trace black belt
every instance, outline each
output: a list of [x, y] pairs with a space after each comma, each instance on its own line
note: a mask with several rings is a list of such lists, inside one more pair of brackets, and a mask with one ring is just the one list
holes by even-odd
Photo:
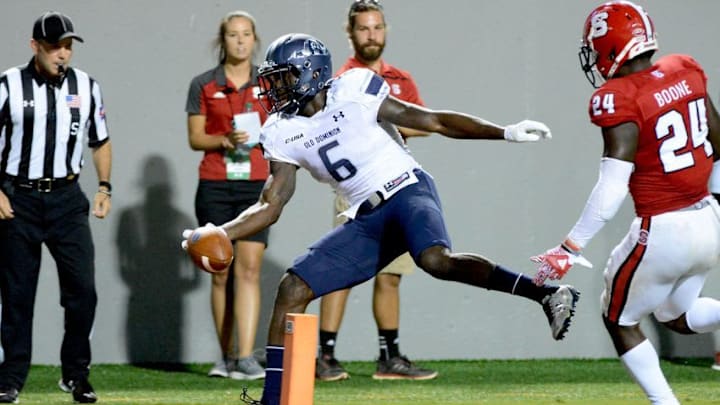
[[77, 182], [79, 177], [78, 175], [72, 175], [61, 178], [52, 178], [28, 179], [6, 175], [4, 178], [8, 180], [14, 186], [24, 190], [43, 192], [50, 192], [53, 190], [59, 189]]
[[358, 212], [367, 212], [372, 210], [377, 207], [383, 202], [384, 202], [384, 198], [382, 192], [376, 191], [367, 198], [359, 207]]
[[[379, 191], [375, 191], [359, 206], [358, 211], [360, 213], [371, 211], [381, 205], [385, 200], [384, 195]], [[401, 175], [385, 184], [384, 187], [386, 191], [390, 191], [396, 188], [402, 184], [402, 183], [411, 178], [410, 174], [407, 172], [401, 173]], [[420, 173], [421, 169], [415, 168], [417, 169], [413, 169], [414, 174]]]

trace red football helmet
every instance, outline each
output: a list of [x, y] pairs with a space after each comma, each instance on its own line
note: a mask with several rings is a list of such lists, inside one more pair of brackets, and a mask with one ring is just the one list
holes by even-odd
[[584, 25], [581, 49], [579, 53], [581, 66], [591, 84], [596, 87], [595, 69], [606, 80], [611, 78], [625, 62], [641, 54], [658, 49], [654, 26], [648, 14], [639, 6], [629, 1], [620, 0], [606, 3], [594, 9], [587, 18]]

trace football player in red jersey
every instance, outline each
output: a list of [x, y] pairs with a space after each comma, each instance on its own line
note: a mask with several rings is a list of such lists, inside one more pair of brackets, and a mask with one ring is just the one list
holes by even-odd
[[708, 179], [720, 147], [720, 118], [707, 93], [707, 79], [700, 65], [688, 55], [669, 55], [652, 62], [651, 58], [658, 47], [652, 21], [643, 9], [627, 0], [604, 3], [592, 11], [585, 22], [580, 57], [583, 71], [595, 87], [598, 73], [604, 81], [591, 97], [589, 107], [590, 120], [601, 128], [604, 144], [599, 178], [578, 221], [560, 245], [531, 259], [540, 265], [534, 282], [541, 284], [547, 279], [559, 279], [575, 264], [591, 265], [579, 254], [591, 239], [616, 213], [629, 190], [635, 205], [636, 215], [626, 236], [612, 252], [604, 272], [605, 286], [602, 296], [603, 319], [621, 361], [643, 389], [653, 404], [674, 404], [678, 402], [661, 371], [656, 351], [639, 328], [640, 319], [651, 313], [668, 328], [683, 334], [704, 333], [720, 329], [720, 301], [699, 296], [708, 272], [717, 265], [720, 255], [720, 208], [708, 190]]

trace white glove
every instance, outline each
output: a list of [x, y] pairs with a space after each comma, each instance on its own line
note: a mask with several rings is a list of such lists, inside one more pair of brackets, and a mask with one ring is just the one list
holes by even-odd
[[546, 279], [557, 280], [563, 277], [570, 269], [576, 263], [592, 269], [592, 264], [584, 257], [580, 254], [580, 249], [573, 249], [569, 247], [574, 245], [571, 241], [567, 240], [561, 244], [549, 250], [542, 254], [531, 257], [531, 261], [539, 264], [537, 272], [533, 279], [534, 283], [539, 286], [543, 285]]
[[[203, 228], [218, 228], [217, 226], [211, 223], [207, 223], [204, 227], [200, 227], [195, 229], [187, 229], [183, 230], [182, 234], [183, 240], [181, 243], [181, 246], [183, 250], [187, 250], [188, 248], [188, 240], [193, 233], [194, 232]], [[224, 228], [219, 228], [223, 233], [227, 234]]]
[[504, 139], [510, 142], [535, 142], [544, 139], [551, 139], [552, 137], [550, 129], [544, 124], [540, 122], [529, 120], [524, 120], [518, 123], [506, 126], [504, 130]]

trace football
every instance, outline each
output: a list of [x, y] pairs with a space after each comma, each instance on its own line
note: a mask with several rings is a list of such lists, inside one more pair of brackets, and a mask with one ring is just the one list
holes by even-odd
[[187, 251], [195, 265], [201, 269], [209, 273], [219, 273], [225, 271], [231, 263], [233, 259], [233, 247], [231, 242], [223, 230], [217, 227], [207, 226], [195, 229], [187, 239]]

